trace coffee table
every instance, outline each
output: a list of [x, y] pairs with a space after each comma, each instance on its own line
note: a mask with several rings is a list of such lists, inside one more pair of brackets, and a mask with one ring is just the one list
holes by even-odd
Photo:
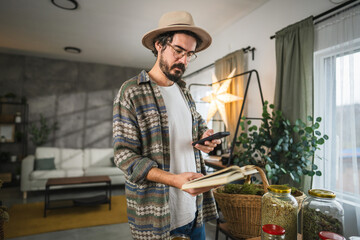
[[[90, 206], [102, 204], [109, 204], [109, 210], [111, 210], [111, 179], [107, 176], [87, 176], [83, 177], [76, 177], [54, 178], [50, 178], [47, 180], [45, 193], [44, 216], [46, 218], [46, 211], [50, 209], [54, 209], [67, 207], [84, 206]], [[99, 186], [102, 188], [100, 189], [105, 191], [105, 193], [100, 195], [89, 197], [55, 200], [50, 200], [50, 196], [52, 192], [50, 188], [58, 186], [80, 185], [84, 184], [88, 185], [88, 184], [96, 186], [100, 183], [105, 183]], [[71, 188], [70, 186], [66, 188]]]

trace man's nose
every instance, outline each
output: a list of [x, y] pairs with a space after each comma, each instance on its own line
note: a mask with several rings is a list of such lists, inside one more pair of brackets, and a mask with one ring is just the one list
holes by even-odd
[[186, 66], [188, 62], [187, 60], [188, 56], [185, 54], [180, 58], [177, 60], [182, 63]]

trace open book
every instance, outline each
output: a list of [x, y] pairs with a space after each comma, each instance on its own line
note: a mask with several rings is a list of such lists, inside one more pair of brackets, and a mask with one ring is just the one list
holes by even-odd
[[258, 172], [253, 165], [248, 165], [243, 167], [235, 166], [231, 166], [213, 173], [188, 182], [182, 185], [182, 190], [186, 189], [197, 188], [207, 187], [212, 186], [216, 186], [226, 184], [236, 180], [242, 179], [249, 175], [251, 175]]

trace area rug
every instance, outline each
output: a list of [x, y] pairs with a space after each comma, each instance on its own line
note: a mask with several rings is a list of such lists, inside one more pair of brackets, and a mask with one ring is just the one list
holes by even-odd
[[127, 222], [126, 203], [125, 196], [113, 196], [112, 198], [111, 211], [109, 211], [109, 205], [107, 204], [89, 207], [75, 207], [69, 208], [48, 210], [46, 218], [43, 217], [44, 206], [44, 202], [14, 205], [9, 209], [10, 221], [4, 225], [5, 239], [49, 232], [79, 228], [88, 227], [111, 224], [115, 224]]

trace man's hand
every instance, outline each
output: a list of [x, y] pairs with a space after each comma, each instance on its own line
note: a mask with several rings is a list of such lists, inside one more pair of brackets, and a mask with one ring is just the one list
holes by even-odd
[[[221, 140], [219, 139], [215, 139], [211, 141], [205, 141], [204, 145], [198, 144], [197, 143], [194, 147], [206, 153], [208, 153], [214, 150], [215, 147], [219, 144], [221, 144]], [[206, 138], [204, 137], [208, 137], [213, 134], [214, 134], [214, 131], [212, 129], [208, 129], [202, 136], [201, 139]]]

